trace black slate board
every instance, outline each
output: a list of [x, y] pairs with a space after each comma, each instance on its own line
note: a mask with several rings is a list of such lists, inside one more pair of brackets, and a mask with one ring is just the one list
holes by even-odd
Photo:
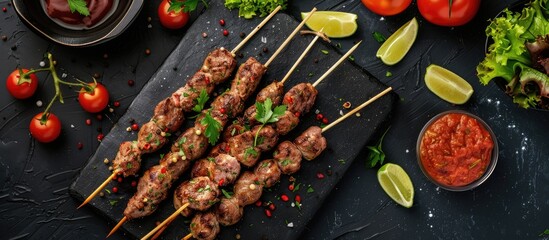
[[[246, 206], [244, 219], [238, 224], [229, 228], [223, 228], [220, 239], [234, 238], [237, 233], [244, 239], [296, 239], [321, 205], [323, 201], [345, 172], [364, 145], [373, 136], [378, 136], [389, 116], [396, 101], [396, 94], [390, 93], [360, 112], [361, 117], [352, 117], [330, 130], [325, 135], [328, 140], [328, 147], [323, 154], [313, 161], [303, 163], [301, 171], [294, 176], [300, 184], [300, 189], [294, 192], [288, 190], [288, 176], [283, 176], [280, 184], [264, 192], [262, 202], [274, 202], [277, 207], [271, 218], [267, 218], [262, 207]], [[93, 191], [110, 173], [103, 162], [104, 158], [113, 159], [121, 141], [136, 139], [136, 132], [127, 132], [126, 129], [132, 120], [141, 123], [148, 121], [156, 104], [184, 84], [186, 78], [197, 70], [207, 53], [216, 47], [234, 47], [242, 40], [238, 35], [242, 32], [249, 33], [262, 19], [247, 20], [239, 19], [236, 12], [227, 11], [218, 1], [214, 1], [205, 13], [196, 20], [180, 43], [142, 90], [123, 116], [104, 139], [99, 147], [70, 188], [71, 195], [81, 201]], [[344, 62], [335, 72], [317, 87], [319, 94], [314, 110], [319, 110], [332, 121], [349, 110], [342, 108], [342, 102], [350, 101], [355, 107], [387, 87], [366, 72], [350, 62]], [[298, 24], [296, 20], [283, 13], [278, 13], [241, 51], [244, 57], [239, 59], [240, 64], [249, 56], [254, 56], [262, 62], [266, 61], [275, 50]], [[341, 56], [336, 49], [326, 44], [317, 44], [286, 84], [286, 91], [295, 84], [301, 82], [313, 82], [319, 77]], [[119, 192], [95, 198], [88, 206], [108, 218], [111, 225], [120, 220], [128, 199], [133, 195], [135, 188], [130, 187], [130, 182], [137, 179], [129, 179], [121, 183], [113, 182], [106, 188], [119, 187]], [[312, 36], [296, 36], [289, 46], [272, 64], [263, 79], [263, 86], [275, 79], [281, 79], [302, 51], [312, 39]], [[146, 218], [130, 221], [124, 224], [122, 229], [132, 238], [140, 238], [155, 227], [155, 222], [165, 219], [174, 209], [170, 197], [154, 214]], [[164, 232], [163, 237], [167, 239], [181, 238], [188, 233], [188, 219], [180, 217]], [[314, 118], [315, 113], [309, 113], [295, 130], [283, 139], [293, 139], [310, 125], [320, 125]], [[291, 202], [281, 202], [279, 197], [283, 192], [292, 198], [298, 193], [302, 199], [302, 208], [292, 207]], [[143, 156], [143, 166], [151, 166], [158, 161], [161, 152]], [[222, 28], [218, 23], [219, 18], [227, 22], [225, 28], [231, 32], [228, 38], [222, 35]], [[325, 174], [325, 178], [320, 180], [316, 176], [319, 172]], [[207, 33], [208, 37], [203, 38], [201, 33]], [[329, 54], [324, 54], [321, 50], [328, 50]], [[292, 223], [293, 227], [288, 227], [288, 223]], [[262, 50], [268, 48], [267, 54]]]

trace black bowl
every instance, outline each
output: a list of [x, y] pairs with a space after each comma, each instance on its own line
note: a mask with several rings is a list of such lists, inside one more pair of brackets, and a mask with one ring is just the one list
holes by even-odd
[[20, 19], [31, 29], [38, 34], [56, 43], [67, 46], [76, 47], [82, 47], [96, 45], [112, 39], [121, 34], [133, 21], [139, 13], [143, 5], [144, 0], [119, 0], [118, 6], [110, 17], [100, 24], [89, 29], [77, 30], [72, 30], [61, 26], [50, 19], [44, 10], [41, 4], [41, 0], [12, 0], [13, 5]]

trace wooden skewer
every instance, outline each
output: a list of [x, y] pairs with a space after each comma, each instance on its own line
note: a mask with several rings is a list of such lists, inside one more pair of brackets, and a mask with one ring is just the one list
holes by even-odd
[[388, 88], [381, 92], [376, 95], [370, 99], [359, 106], [333, 122], [323, 128], [322, 127], [322, 132], [328, 131], [329, 129], [350, 116], [354, 115], [355, 113], [359, 111], [363, 108], [375, 101], [384, 95], [392, 90], [391, 86], [390, 88], [389, 86]]
[[117, 231], [127, 220], [127, 218], [125, 215], [116, 225], [109, 233], [106, 238], [110, 237], [113, 233]]
[[[281, 8], [281, 6], [279, 6], [273, 10], [259, 25], [254, 28], [251, 33], [237, 45], [231, 52], [233, 55], [245, 44], [276, 14]], [[82, 207], [91, 201], [100, 191], [106, 187], [106, 186], [115, 175], [119, 172], [115, 170], [112, 175], [108, 178], [86, 198], [84, 202], [76, 208], [78, 209]]]
[[[188, 203], [186, 203], [186, 204], [182, 206], [160, 224], [157, 226], [141, 239], [141, 240], [145, 240], [147, 239], [156, 232], [157, 233], [162, 233], [160, 232], [164, 230], [159, 230], [163, 227], [165, 227], [171, 223], [188, 205]], [[281, 82], [282, 84], [288, 79], [291, 74], [311, 49], [319, 38], [319, 36], [316, 36], [296, 61], [292, 67], [285, 76], [283, 80]]]
[[283, 84], [291, 75], [296, 68], [307, 54], [312, 48], [316, 42], [319, 38], [319, 36], [316, 36], [304, 51], [296, 61], [289, 71], [286, 74], [280, 83]]
[[279, 6], [271, 12], [259, 25], [254, 28], [250, 34], [240, 42], [231, 52], [233, 54], [235, 54], [248, 40], [252, 38], [254, 34], [258, 31], [281, 9], [281, 6]]
[[291, 40], [299, 31], [309, 18], [313, 15], [312, 13], [316, 12], [317, 8], [313, 8], [309, 14], [307, 16], [294, 30], [289, 36], [275, 52], [268, 60], [264, 65], [266, 67], [268, 67], [270, 64], [276, 57], [285, 47]]
[[147, 239], [160, 229], [174, 220], [182, 211], [188, 207], [189, 203], [185, 203], [178, 209], [173, 213], [170, 216], [157, 226], [155, 228], [142, 238], [141, 239], [141, 240], [145, 240]]
[[356, 50], [361, 43], [363, 41], [359, 41], [361, 42], [356, 43], [352, 48], [348, 50], [348, 52], [341, 57], [333, 66], [320, 77], [317, 81], [312, 84], [313, 87], [315, 87], [325, 78], [333, 71], [346, 59]]
[[191, 238], [192, 237], [192, 233], [189, 233], [189, 234], [182, 238], [181, 240], [187, 240]]
[[91, 201], [96, 195], [100, 193], [101, 190], [105, 188], [108, 183], [116, 176], [118, 172], [117, 171], [113, 171], [113, 173], [97, 188], [88, 196], [82, 204], [77, 207], [77, 209], [78, 209], [82, 207]]

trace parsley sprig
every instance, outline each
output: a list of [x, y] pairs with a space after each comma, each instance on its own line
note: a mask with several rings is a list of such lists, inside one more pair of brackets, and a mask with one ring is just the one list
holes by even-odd
[[214, 145], [218, 140], [220, 135], [221, 127], [222, 129], [221, 123], [220, 123], [211, 116], [211, 110], [207, 112], [206, 112], [204, 117], [201, 121], [201, 124], [206, 125], [206, 128], [204, 134], [208, 139], [208, 142], [212, 145]]
[[274, 108], [274, 111], [272, 108], [272, 101], [269, 97], [262, 103], [256, 102], [255, 107], [256, 105], [256, 114], [255, 119], [262, 124], [257, 131], [256, 134], [254, 141], [254, 148], [257, 144], [257, 142], [260, 130], [268, 123], [273, 123], [278, 121], [280, 116], [282, 116], [285, 112], [287, 108], [286, 105], [281, 105]]
[[385, 136], [389, 129], [389, 127], [382, 136], [376, 146], [368, 146], [366, 147], [370, 150], [369, 151], [367, 162], [367, 166], [371, 168], [375, 167], [378, 163], [382, 166], [385, 159], [385, 155], [386, 156], [382, 149], [382, 143]]
[[87, 4], [85, 0], [67, 0], [69, 7], [70, 10], [73, 14], [75, 11], [84, 16], [89, 16], [90, 14]]
[[196, 101], [197, 101], [197, 104], [191, 109], [196, 112], [201, 112], [204, 108], [205, 103], [209, 100], [209, 96], [206, 90], [204, 89], [202, 89], [199, 95], [199, 96]]
[[[170, 3], [170, 7], [169, 7], [167, 12], [172, 12], [170, 11], [178, 12], [182, 11], [187, 13], [190, 12], [194, 11], [197, 7], [199, 0], [182, 0], [184, 1], [176, 0], [171, 0]], [[208, 3], [204, 0], [200, 0], [204, 5], [204, 6], [208, 7]]]

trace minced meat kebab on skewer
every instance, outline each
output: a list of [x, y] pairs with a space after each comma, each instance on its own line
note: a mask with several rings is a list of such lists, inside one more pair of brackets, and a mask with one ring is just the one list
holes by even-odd
[[[208, 147], [208, 143], [214, 144], [218, 139], [218, 137], [229, 118], [233, 118], [243, 111], [243, 105], [246, 99], [254, 92], [258, 85], [261, 78], [270, 64], [287, 45], [309, 18], [307, 16], [281, 45], [264, 65], [251, 58], [239, 68], [234, 80], [232, 82], [230, 89], [219, 96], [211, 104], [212, 108], [207, 110], [202, 111], [201, 115], [197, 117], [194, 127], [189, 128], [182, 134], [179, 137], [172, 146], [170, 154], [165, 155], [158, 165], [153, 166], [146, 171], [138, 182], [137, 191], [129, 201], [124, 212], [124, 216], [112, 230], [107, 237], [113, 233], [126, 221], [131, 219], [143, 217], [151, 214], [156, 210], [159, 203], [165, 199], [168, 191], [171, 186], [185, 170], [191, 161], [197, 159], [205, 152]], [[171, 159], [164, 159], [169, 155]], [[312, 12], [317, 11], [314, 7]]]
[[[162, 227], [170, 222], [180, 213], [188, 218], [193, 210], [203, 210], [202, 206], [212, 205], [220, 200], [208, 193], [201, 192], [197, 193], [192, 192], [193, 185], [188, 182], [194, 182], [196, 178], [203, 177], [209, 177], [212, 183], [216, 183], [220, 186], [225, 186], [232, 183], [240, 171], [239, 163], [247, 167], [253, 167], [259, 158], [259, 153], [271, 150], [277, 143], [279, 133], [273, 127], [282, 119], [280, 119], [269, 125], [259, 125], [252, 128], [251, 130], [229, 138], [226, 144], [217, 145], [212, 151], [207, 159], [202, 159], [194, 164], [192, 172], [192, 179], [179, 186], [174, 193], [174, 206], [177, 210], [173, 215], [146, 235], [141, 239], [146, 239]], [[323, 80], [349, 56], [361, 43], [358, 43], [343, 56], [324, 74], [312, 85], [310, 84], [298, 84], [288, 91], [284, 98], [295, 97], [295, 102], [287, 103], [295, 112], [290, 112], [290, 115], [296, 118], [297, 122], [290, 127], [290, 130], [294, 128], [299, 121], [298, 115], [307, 113], [314, 104], [317, 93], [316, 86]], [[278, 94], [277, 91], [270, 91], [269, 98], [263, 101], [271, 103], [271, 97], [278, 98], [283, 94]], [[302, 91], [306, 88], [311, 94], [301, 94], [308, 97], [298, 97], [294, 94], [298, 91]], [[286, 81], [292, 71], [290, 71], [281, 82], [280, 87]], [[265, 179], [268, 187], [275, 182]], [[198, 198], [203, 199], [203, 203], [196, 204]], [[262, 139], [261, 143], [255, 142], [254, 139]], [[228, 203], [221, 203], [221, 205], [229, 207]], [[299, 61], [291, 68], [295, 69]], [[248, 195], [241, 195], [244, 200]], [[208, 195], [209, 198], [199, 196]], [[242, 183], [241, 186], [246, 186], [246, 183]], [[260, 93], [257, 97], [265, 95]], [[268, 109], [266, 110], [271, 110], [270, 103]], [[314, 39], [310, 46], [315, 43]], [[266, 89], [271, 90], [268, 86]], [[257, 189], [254, 191], [262, 191]], [[288, 132], [285, 130], [284, 134]]]
[[236, 65], [235, 53], [250, 40], [253, 35], [263, 26], [280, 10], [280, 5], [268, 16], [244, 39], [230, 52], [223, 48], [216, 49], [209, 53], [200, 69], [186, 82], [185, 86], [180, 88], [169, 97], [158, 103], [154, 110], [154, 114], [150, 121], [146, 123], [140, 128], [137, 141], [128, 141], [121, 143], [119, 150], [113, 162], [113, 172], [78, 208], [82, 207], [90, 201], [117, 175], [129, 176], [136, 175], [140, 168], [141, 162], [141, 155], [145, 153], [150, 153], [159, 150], [167, 141], [167, 136], [171, 133], [177, 131], [184, 121], [184, 112], [190, 112], [194, 106], [200, 94], [210, 95], [215, 86], [227, 80], [231, 75]]
[[[243, 214], [242, 208], [259, 200], [262, 194], [262, 188], [272, 186], [272, 184], [279, 181], [282, 170], [278, 169], [286, 159], [287, 158], [277, 158], [273, 159], [268, 159], [260, 162], [253, 171], [247, 171], [242, 174], [234, 186], [234, 195], [229, 198], [222, 197], [219, 204], [215, 207], [207, 212], [198, 212], [191, 221], [190, 226], [190, 233], [182, 239], [188, 239], [192, 237], [199, 240], [214, 240], [220, 231], [220, 224], [224, 226], [229, 226], [235, 224], [242, 218]], [[301, 161], [301, 157], [309, 160], [313, 160], [319, 156], [327, 147], [327, 141], [322, 134], [337, 124], [392, 90], [393, 88], [389, 87], [353, 110], [322, 129], [320, 127], [314, 126], [308, 128], [292, 142], [288, 141], [284, 144], [290, 144], [292, 149], [297, 149], [302, 155], [293, 157], [293, 161]]]

